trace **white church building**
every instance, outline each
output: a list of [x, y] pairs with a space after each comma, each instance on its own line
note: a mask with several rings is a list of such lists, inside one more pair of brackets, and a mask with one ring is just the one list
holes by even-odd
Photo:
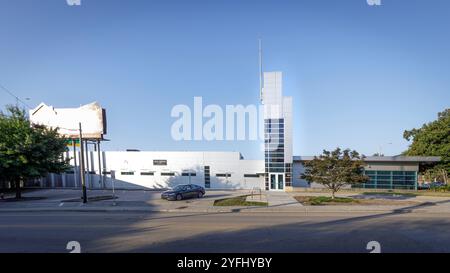
[[[149, 189], [164, 189], [173, 187], [179, 184], [196, 184], [209, 189], [258, 189], [276, 191], [288, 191], [306, 187], [318, 187], [315, 183], [310, 184], [300, 178], [304, 170], [303, 163], [314, 157], [293, 156], [292, 129], [293, 124], [292, 107], [292, 98], [282, 96], [282, 72], [265, 72], [262, 77], [261, 99], [264, 109], [264, 160], [247, 160], [238, 152], [220, 152], [210, 151], [200, 152], [154, 151], [100, 151], [97, 147], [97, 152], [90, 151], [85, 161], [86, 173], [86, 187], [93, 188]], [[410, 157], [398, 156], [394, 157], [366, 157], [366, 173], [371, 181], [360, 186], [367, 188], [402, 189], [417, 189], [419, 164], [439, 161], [438, 157]], [[57, 188], [77, 188], [81, 186], [80, 152], [68, 151], [65, 157], [70, 159], [70, 163], [73, 167], [72, 171], [62, 174], [51, 174], [46, 178], [34, 182], [33, 186]], [[73, 118], [80, 118], [80, 112], [91, 111], [97, 117], [91, 126], [98, 134], [91, 135], [98, 148], [106, 130], [105, 111], [97, 104], [91, 104], [69, 112]], [[67, 111], [56, 109], [42, 104], [30, 111], [31, 119], [50, 126], [58, 115]], [[67, 134], [74, 133], [68, 130]]]

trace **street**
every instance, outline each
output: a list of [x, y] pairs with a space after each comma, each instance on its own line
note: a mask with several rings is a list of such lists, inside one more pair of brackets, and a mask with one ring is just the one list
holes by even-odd
[[398, 213], [363, 214], [349, 213], [320, 213], [308, 215], [296, 213], [183, 213], [87, 212], [0, 212], [0, 252], [70, 252], [65, 247], [70, 240], [80, 242], [82, 253], [112, 252], [305, 252], [370, 252], [366, 248], [370, 241], [380, 242], [382, 252], [450, 252], [450, 237], [448, 233], [450, 226], [450, 218], [448, 214]]

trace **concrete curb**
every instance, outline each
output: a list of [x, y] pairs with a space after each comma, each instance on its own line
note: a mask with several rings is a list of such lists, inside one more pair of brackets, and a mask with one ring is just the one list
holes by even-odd
[[4, 212], [8, 213], [21, 212], [107, 212], [135, 212], [142, 213], [146, 212], [153, 213], [276, 213], [296, 213], [304, 215], [318, 213], [369, 213], [390, 213], [403, 214], [418, 213], [441, 214], [450, 214], [450, 211], [419, 209], [409, 209], [400, 207], [396, 208], [379, 208], [364, 209], [334, 208], [317, 208], [305, 207], [292, 209], [286, 208], [282, 209], [278, 208], [242, 207], [224, 208], [219, 209], [215, 208], [197, 209], [155, 209], [140, 207], [113, 207], [109, 208], [101, 207], [81, 207], [63, 208], [65, 207], [53, 208], [40, 208], [0, 209], [0, 213]]

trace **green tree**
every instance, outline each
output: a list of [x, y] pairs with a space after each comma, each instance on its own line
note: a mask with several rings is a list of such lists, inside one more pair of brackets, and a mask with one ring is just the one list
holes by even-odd
[[419, 129], [414, 129], [405, 131], [403, 137], [407, 140], [412, 142], [408, 149], [402, 154], [409, 156], [441, 156], [441, 161], [437, 164], [426, 166], [426, 165], [421, 168], [422, 173], [428, 172], [434, 174], [431, 176], [443, 179], [448, 184], [448, 176], [450, 172], [450, 109], [446, 109], [446, 110], [438, 114], [438, 119], [429, 123], [425, 124]]
[[368, 181], [368, 176], [363, 175], [364, 165], [363, 156], [361, 157], [358, 152], [349, 150], [350, 149], [342, 150], [339, 148], [333, 151], [324, 150], [322, 155], [316, 157], [311, 161], [304, 163], [305, 171], [301, 178], [306, 180], [311, 183], [313, 182], [321, 184], [331, 190], [333, 200], [335, 197], [335, 193], [339, 191], [343, 186], [363, 183]]
[[67, 150], [64, 138], [60, 137], [56, 129], [48, 129], [44, 126], [32, 125], [28, 119], [25, 111], [17, 106], [6, 106], [7, 113], [0, 112], [0, 179], [14, 183], [16, 190], [16, 198], [21, 199], [21, 189], [20, 182], [29, 179], [45, 177], [48, 173], [60, 173], [65, 171], [70, 167], [67, 160], [63, 160], [62, 154]]

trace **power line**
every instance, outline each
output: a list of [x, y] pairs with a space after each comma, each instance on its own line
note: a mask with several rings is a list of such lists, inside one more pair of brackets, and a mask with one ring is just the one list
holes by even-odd
[[32, 109], [29, 105], [22, 100], [11, 91], [5, 87], [0, 83], [0, 88], [10, 95], [11, 96], [15, 98], [16, 100], [16, 101], [20, 102], [27, 107], [27, 108]]

